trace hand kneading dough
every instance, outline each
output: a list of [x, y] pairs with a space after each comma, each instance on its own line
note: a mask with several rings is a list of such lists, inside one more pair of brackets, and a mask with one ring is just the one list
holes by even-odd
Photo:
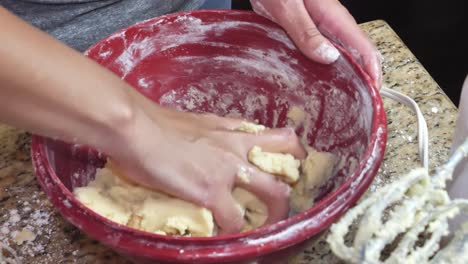
[[302, 161], [301, 170], [301, 177], [294, 187], [290, 197], [290, 205], [293, 212], [298, 213], [308, 209], [314, 204], [314, 199], [318, 194], [319, 189], [328, 179], [332, 175], [337, 159], [335, 155], [325, 152], [318, 152], [312, 149], [310, 149], [305, 160]]
[[[195, 236], [211, 236], [216, 234], [216, 229], [211, 211], [207, 209], [171, 196], [133, 184], [123, 175], [113, 174], [115, 170], [109, 162], [106, 167], [97, 171], [95, 179], [85, 187], [76, 188], [73, 193], [82, 203], [97, 213], [115, 222], [149, 232], [166, 235]], [[277, 175], [282, 180], [288, 183], [297, 182], [293, 189], [290, 201], [294, 211], [299, 212], [310, 208], [317, 190], [332, 173], [336, 159], [334, 154], [311, 151], [306, 159], [302, 163], [302, 178], [298, 181], [301, 162], [289, 154], [263, 152], [260, 147], [254, 146], [248, 154], [248, 160], [265, 172]], [[235, 188], [232, 194], [244, 214], [245, 224], [241, 231], [247, 231], [259, 227], [264, 224], [268, 217], [268, 210], [266, 205], [250, 192], [240, 188]], [[241, 126], [234, 130], [250, 133], [257, 133], [266, 129], [264, 126], [246, 122], [242, 122]], [[247, 184], [250, 180], [250, 172], [247, 168], [240, 166], [237, 176]]]

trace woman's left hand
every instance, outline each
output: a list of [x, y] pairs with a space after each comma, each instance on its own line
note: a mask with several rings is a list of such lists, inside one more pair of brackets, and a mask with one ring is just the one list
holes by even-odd
[[301, 51], [309, 58], [320, 63], [329, 64], [335, 62], [340, 56], [339, 51], [323, 36], [325, 35], [343, 45], [363, 66], [366, 71], [373, 80], [377, 88], [380, 88], [382, 82], [381, 61], [380, 55], [373, 44], [369, 40], [365, 34], [358, 26], [354, 19], [343, 5], [337, 0], [251, 0], [252, 6], [255, 12], [277, 23], [284, 28]]

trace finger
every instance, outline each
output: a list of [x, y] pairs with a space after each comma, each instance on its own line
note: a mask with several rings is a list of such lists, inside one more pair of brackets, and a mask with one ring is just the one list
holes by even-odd
[[247, 143], [248, 151], [255, 146], [260, 146], [263, 150], [267, 152], [280, 153], [290, 153], [295, 157], [299, 159], [303, 159], [306, 157], [307, 153], [295, 132], [292, 128], [283, 128], [279, 129], [273, 129], [267, 130], [263, 132], [259, 135], [246, 135], [248, 144]]
[[266, 7], [262, 4], [262, 1], [258, 0], [252, 0], [250, 1], [254, 12], [274, 22], [276, 22], [274, 18], [270, 13]]
[[230, 191], [225, 190], [221, 195], [212, 201], [215, 202], [211, 208], [213, 214], [216, 222], [219, 228], [219, 234], [227, 234], [240, 233], [241, 229], [244, 224], [244, 220], [242, 210], [232, 196]]
[[287, 32], [301, 51], [309, 58], [320, 63], [329, 64], [334, 62], [339, 58], [340, 54], [338, 50], [324, 37], [322, 35], [306, 9], [303, 0], [299, 1], [294, 1], [294, 4], [289, 1], [278, 1], [272, 13], [276, 20]]
[[[241, 153], [246, 153], [254, 146], [260, 146], [264, 150], [269, 152], [284, 153], [289, 153], [299, 159], [304, 159], [307, 154], [304, 148], [295, 132], [292, 128], [283, 128], [279, 129], [269, 129], [261, 131], [257, 134], [253, 134], [243, 133], [243, 137], [239, 138], [240, 144], [235, 144], [239, 146], [246, 146], [248, 149], [239, 148]], [[222, 118], [217, 121], [226, 129], [231, 130], [235, 130], [240, 127], [245, 120], [233, 118]]]
[[368, 73], [374, 82], [375, 87], [379, 89], [380, 89], [382, 85], [382, 58], [380, 53], [376, 50], [375, 49], [375, 53], [369, 55], [365, 55], [361, 56], [362, 58], [362, 63], [366, 72]]
[[250, 165], [246, 165], [247, 171], [247, 177], [237, 177], [236, 185], [254, 194], [267, 205], [268, 211], [268, 218], [266, 224], [274, 223], [282, 220], [287, 217], [289, 209], [289, 199], [290, 187], [286, 184], [278, 180], [272, 175], [261, 171]]
[[319, 26], [319, 30], [323, 33], [333, 38], [335, 38], [361, 62], [366, 71], [373, 80], [376, 87], [380, 88], [382, 79], [381, 64], [380, 55], [365, 33], [361, 30], [354, 19], [344, 6], [337, 0], [305, 0], [304, 3], [307, 10], [311, 17]]

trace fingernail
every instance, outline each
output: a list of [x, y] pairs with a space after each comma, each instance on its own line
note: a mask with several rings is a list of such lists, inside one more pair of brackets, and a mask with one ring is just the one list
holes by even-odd
[[321, 58], [323, 63], [330, 64], [334, 62], [340, 57], [340, 53], [339, 52], [334, 46], [329, 43], [325, 41], [324, 40], [314, 52], [315, 54]]

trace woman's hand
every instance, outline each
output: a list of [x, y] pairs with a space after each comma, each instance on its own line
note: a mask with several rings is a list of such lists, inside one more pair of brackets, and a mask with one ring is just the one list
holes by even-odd
[[[203, 115], [178, 112], [159, 107], [146, 99], [136, 95], [138, 101], [137, 105], [144, 106], [135, 113], [135, 120], [124, 129], [123, 138], [108, 154], [117, 162], [119, 170], [140, 184], [168, 193], [203, 206], [211, 210], [222, 233], [237, 233], [244, 223], [241, 212], [231, 194], [234, 186], [242, 187], [255, 194], [269, 206], [269, 224], [287, 217], [288, 207], [289, 187], [271, 175], [261, 171], [247, 161], [247, 153], [256, 144], [266, 151], [291, 153], [299, 158], [305, 158], [305, 153], [293, 129], [271, 129], [257, 135], [234, 131], [241, 124], [242, 120], [218, 117], [210, 114]], [[237, 175], [242, 166], [250, 171], [249, 183], [241, 180]]]
[[382, 82], [381, 63], [381, 58], [379, 53], [364, 33], [358, 26], [353, 18], [346, 9], [338, 0], [251, 0], [252, 6], [255, 12], [281, 25], [287, 32], [301, 51], [312, 60], [326, 64], [332, 63], [338, 59], [339, 55], [338, 51], [324, 36], [324, 35], [336, 41], [345, 47], [364, 67], [367, 72], [373, 80], [377, 88], [380, 88]]

